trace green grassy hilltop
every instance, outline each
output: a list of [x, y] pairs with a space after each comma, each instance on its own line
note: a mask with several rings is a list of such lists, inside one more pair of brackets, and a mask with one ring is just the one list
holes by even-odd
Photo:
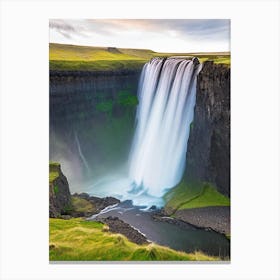
[[80, 46], [57, 44], [52, 44], [51, 42], [50, 47], [49, 57], [50, 63], [50, 70], [86, 70], [90, 71], [103, 70], [132, 69], [138, 69], [142, 67], [145, 62], [155, 55], [153, 51], [149, 50], [141, 50], [123, 49], [99, 47], [92, 47]]
[[89, 71], [129, 69], [139, 69], [148, 61], [153, 57], [178, 56], [197, 56], [201, 62], [208, 60], [214, 60], [215, 63], [219, 63], [230, 64], [230, 53], [218, 53], [220, 52], [212, 53], [160, 53], [145, 49], [133, 49], [108, 47], [97, 47], [81, 46], [50, 43], [49, 46], [49, 56], [50, 70], [68, 70]]

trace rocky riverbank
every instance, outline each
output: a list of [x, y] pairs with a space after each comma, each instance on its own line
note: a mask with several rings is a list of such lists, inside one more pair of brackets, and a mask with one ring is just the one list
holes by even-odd
[[93, 196], [91, 196], [87, 193], [83, 193], [79, 194], [76, 193], [72, 195], [72, 203], [73, 207], [71, 212], [70, 213], [71, 216], [76, 217], [89, 217], [95, 214], [97, 214], [102, 210], [109, 206], [111, 206], [120, 203], [120, 200], [117, 199], [113, 197], [107, 197], [101, 198]]
[[146, 244], [150, 243], [144, 235], [137, 230], [132, 227], [127, 223], [126, 223], [117, 217], [114, 217], [110, 216], [106, 218], [97, 219], [97, 221], [100, 221], [108, 225], [109, 229], [110, 232], [123, 234], [124, 235], [131, 241], [139, 245]]
[[219, 232], [226, 235], [230, 235], [230, 207], [216, 206], [211, 207], [207, 207], [190, 209], [185, 209], [177, 211], [174, 216], [176, 218], [189, 223], [196, 226], [206, 228], [210, 228], [215, 231]]
[[230, 235], [230, 207], [224, 206], [211, 206], [213, 207], [208, 207], [188, 209], [184, 209], [176, 211], [172, 217], [168, 216], [164, 211], [158, 211], [153, 215], [153, 219], [170, 223], [181, 227], [185, 227], [190, 224], [198, 228], [210, 229], [223, 234], [227, 236]]
[[[230, 211], [229, 207], [209, 207], [190, 209], [179, 210], [171, 216], [167, 215], [164, 209], [158, 210], [153, 207], [147, 212], [140, 212], [135, 208], [127, 202], [121, 202], [117, 199], [113, 197], [106, 197], [102, 198], [91, 196], [86, 193], [80, 193], [70, 194], [68, 182], [61, 170], [60, 164], [53, 162], [50, 166], [50, 218], [54, 218], [69, 219], [81, 217], [87, 219], [100, 212], [109, 206], [118, 205], [118, 207], [105, 214], [97, 215], [94, 219], [107, 225], [110, 232], [121, 234], [125, 236], [131, 241], [140, 245], [149, 243], [148, 237], [139, 231], [143, 227], [146, 235], [145, 230], [157, 240], [153, 232], [148, 229], [151, 227], [167, 228], [167, 225], [158, 226], [157, 224], [150, 223], [148, 218], [149, 214], [153, 220], [161, 222], [165, 224], [171, 224], [182, 229], [188, 233], [191, 226], [208, 230], [210, 229], [226, 235], [230, 234]], [[134, 219], [140, 219], [136, 224]]]
[[[68, 219], [80, 217], [90, 217], [95, 214], [98, 214], [102, 210], [109, 206], [118, 204], [120, 201], [113, 197], [108, 197], [102, 198], [91, 196], [85, 192], [80, 194], [76, 193], [72, 195], [70, 194], [69, 185], [67, 179], [62, 172], [61, 167], [59, 163], [50, 163], [49, 167], [50, 171], [49, 188], [49, 218], [55, 218]], [[140, 245], [150, 243], [145, 236], [127, 223], [116, 217], [99, 218], [97, 220], [109, 226], [109, 231], [122, 234], [127, 237], [131, 241]]]

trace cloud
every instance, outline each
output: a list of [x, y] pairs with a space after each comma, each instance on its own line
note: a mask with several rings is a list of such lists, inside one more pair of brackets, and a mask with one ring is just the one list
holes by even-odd
[[77, 36], [81, 36], [85, 37], [89, 36], [86, 33], [86, 29], [83, 25], [83, 20], [81, 25], [80, 21], [71, 20], [51, 19], [49, 22], [49, 28], [52, 30], [54, 30], [65, 37], [65, 38], [70, 39], [77, 35]]
[[162, 50], [170, 47], [170, 51], [180, 49], [194, 51], [192, 50], [207, 49], [225, 51], [229, 51], [230, 27], [230, 20], [226, 19], [79, 19], [70, 20], [55, 19], [50, 21], [50, 41], [56, 42], [97, 46], [111, 46], [139, 48], [145, 48]]
[[204, 40], [216, 38], [219, 39], [225, 38], [228, 39], [229, 35], [230, 21], [223, 19], [155, 19], [113, 19], [109, 20], [87, 20], [88, 25], [93, 27], [91, 31], [99, 33], [111, 34], [117, 31], [133, 31], [158, 32], [170, 34], [171, 33], [176, 34], [176, 36], [182, 36], [186, 37], [199, 38]]

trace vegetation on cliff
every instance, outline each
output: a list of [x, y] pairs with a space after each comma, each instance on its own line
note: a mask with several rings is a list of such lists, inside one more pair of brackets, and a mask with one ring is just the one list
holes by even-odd
[[219, 193], [213, 185], [207, 182], [187, 182], [184, 178], [179, 185], [169, 191], [164, 197], [166, 203], [165, 208], [167, 213], [171, 214], [179, 210], [185, 209], [206, 207], [213, 206], [229, 206], [230, 202], [229, 198]]
[[223, 234], [230, 234], [230, 212], [229, 208], [230, 204], [230, 199], [226, 196], [220, 193], [214, 185], [208, 182], [190, 181], [184, 178], [178, 186], [170, 190], [164, 197], [166, 202], [164, 210], [166, 214], [199, 227], [210, 228]]
[[75, 212], [86, 213], [94, 213], [96, 211], [96, 207], [94, 207], [94, 204], [85, 199], [78, 196], [72, 196], [72, 201], [73, 209]]
[[138, 245], [129, 241], [127, 238], [120, 234], [113, 234], [109, 232], [107, 226], [99, 222], [85, 221], [81, 219], [72, 219], [68, 220], [56, 219], [51, 218], [49, 222], [50, 232], [50, 250], [49, 252], [51, 261], [102, 261], [109, 260], [114, 261], [118, 260], [127, 261], [160, 261], [164, 260], [177, 261], [214, 261], [220, 259], [217, 257], [208, 256], [200, 252], [197, 252], [190, 254], [173, 250], [166, 247], [157, 245], [153, 243], [146, 245]]
[[50, 70], [66, 70], [89, 71], [109, 70], [132, 69], [141, 69], [142, 66], [153, 57], [178, 56], [197, 56], [201, 62], [208, 60], [212, 60], [216, 63], [230, 64], [230, 53], [160, 53], [144, 49], [134, 49], [97, 47], [81, 46], [49, 43], [49, 56]]
[[56, 162], [50, 162], [49, 165], [49, 183], [52, 183], [55, 179], [59, 177], [59, 171], [58, 171], [60, 167], [60, 164]]

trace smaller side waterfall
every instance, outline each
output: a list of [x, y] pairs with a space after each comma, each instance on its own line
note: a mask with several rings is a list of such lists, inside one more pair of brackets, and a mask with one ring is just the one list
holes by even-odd
[[88, 163], [81, 149], [80, 143], [76, 132], [75, 130], [75, 139], [77, 146], [80, 157], [82, 161], [88, 172], [90, 172], [90, 168]]
[[133, 185], [130, 193], [137, 195], [143, 194], [155, 197], [162, 197], [168, 189], [173, 187], [180, 182], [184, 171], [185, 165], [188, 139], [190, 131], [190, 126], [193, 119], [196, 96], [196, 78], [202, 66], [197, 63], [197, 59], [187, 60], [183, 58], [172, 57], [167, 59], [157, 58], [153, 59], [143, 67], [138, 90], [139, 103], [137, 111], [136, 120], [137, 125], [131, 150], [130, 159], [130, 169], [129, 174]]

